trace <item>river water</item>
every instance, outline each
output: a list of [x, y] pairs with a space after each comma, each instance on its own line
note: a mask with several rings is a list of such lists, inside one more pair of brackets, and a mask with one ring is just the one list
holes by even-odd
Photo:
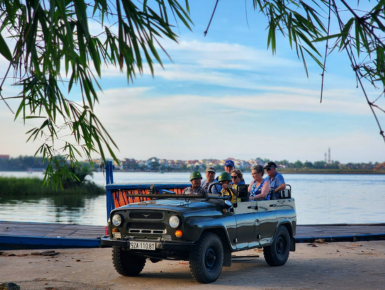
[[[292, 185], [292, 196], [296, 200], [297, 218], [298, 224], [331, 224], [348, 223], [352, 224], [369, 223], [385, 223], [385, 175], [326, 175], [304, 174], [284, 174], [286, 183]], [[70, 196], [42, 197], [2, 197], [0, 192], [0, 220], [58, 223], [70, 223], [94, 225], [106, 225], [106, 199], [104, 195], [96, 197], [83, 196], [79, 197]], [[114, 172], [114, 183], [127, 183], [188, 182], [189, 173], [148, 173]], [[31, 177], [38, 177], [43, 178], [43, 173], [37, 172], [30, 174], [26, 172], [0, 172], [0, 176]], [[94, 173], [92, 180], [99, 185], [105, 185], [105, 177], [102, 172]], [[247, 184], [252, 180], [250, 173], [246, 173], [244, 177]]]

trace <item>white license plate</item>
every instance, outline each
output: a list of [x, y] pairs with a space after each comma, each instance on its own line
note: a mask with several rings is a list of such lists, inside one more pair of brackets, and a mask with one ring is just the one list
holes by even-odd
[[136, 242], [130, 241], [130, 249], [148, 250], [155, 250], [155, 243], [147, 242]]

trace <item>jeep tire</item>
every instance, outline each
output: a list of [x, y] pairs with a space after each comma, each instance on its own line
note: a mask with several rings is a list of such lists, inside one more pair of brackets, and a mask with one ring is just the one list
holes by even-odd
[[126, 251], [124, 251], [121, 247], [113, 246], [112, 256], [113, 262], [115, 268], [118, 273], [124, 276], [137, 276], [143, 269], [146, 262], [146, 258], [130, 254], [130, 252]]
[[223, 246], [221, 241], [219, 237], [213, 233], [207, 232], [202, 234], [194, 250], [190, 252], [190, 270], [194, 279], [201, 283], [210, 283], [216, 281], [220, 274], [221, 273], [224, 259], [224, 255]]
[[290, 246], [290, 236], [288, 231], [285, 226], [280, 226], [277, 231], [273, 242], [271, 245], [263, 248], [264, 256], [267, 263], [271, 266], [280, 266], [285, 264], [289, 256]]

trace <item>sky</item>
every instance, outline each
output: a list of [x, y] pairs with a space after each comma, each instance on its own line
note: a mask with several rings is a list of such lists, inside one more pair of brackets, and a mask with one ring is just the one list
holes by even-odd
[[[331, 148], [331, 159], [343, 162], [385, 162], [385, 145], [374, 118], [356, 81], [345, 53], [334, 52], [328, 59], [325, 77], [323, 100], [320, 104], [321, 69], [307, 56], [309, 74], [307, 78], [302, 62], [283, 37], [278, 37], [276, 55], [267, 48], [266, 18], [252, 9], [252, 1], [220, 1], [207, 35], [203, 36], [215, 4], [215, 0], [195, 0], [190, 2], [193, 25], [192, 32], [180, 25], [174, 30], [179, 34], [178, 44], [163, 39], [162, 45], [171, 57], [172, 61], [162, 52], [163, 67], [155, 64], [155, 77], [148, 68], [131, 83], [127, 83], [126, 74], [111, 66], [104, 67], [99, 82], [104, 90], [99, 92], [99, 102], [94, 111], [119, 147], [116, 153], [118, 158], [146, 159], [155, 156], [159, 158], [174, 159], [232, 158], [246, 159], [259, 157], [273, 160], [306, 161], [323, 160], [325, 152]], [[14, 116], [4, 103], [0, 100], [0, 154], [8, 154], [14, 157], [21, 155], [33, 155], [43, 140], [26, 143], [27, 137], [25, 133], [37, 124], [31, 121], [13, 120]], [[2, 91], [3, 96], [15, 96], [19, 91], [7, 82]], [[0, 55], [0, 74], [3, 75], [8, 63]], [[81, 101], [80, 92], [75, 89], [69, 96], [76, 101]], [[368, 86], [369, 95], [373, 98], [380, 94]], [[13, 111], [17, 109], [17, 101], [8, 101]], [[96, 33], [98, 28], [95, 22], [89, 24]], [[323, 54], [324, 43], [316, 46]]]

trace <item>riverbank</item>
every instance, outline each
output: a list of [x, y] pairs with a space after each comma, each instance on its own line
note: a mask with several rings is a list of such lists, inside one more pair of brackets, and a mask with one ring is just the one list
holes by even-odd
[[6, 251], [0, 256], [0, 282], [13, 282], [20, 285], [21, 289], [54, 289], [67, 290], [82, 289], [86, 290], [97, 289], [114, 290], [127, 289], [127, 285], [132, 289], [200, 289], [223, 289], [223, 287], [236, 287], [260, 289], [382, 289], [385, 282], [385, 271], [382, 267], [385, 263], [385, 241], [371, 241], [373, 242], [317, 244], [298, 244], [295, 252], [290, 252], [290, 257], [286, 265], [279, 267], [269, 267], [264, 260], [262, 250], [252, 250], [235, 253], [235, 255], [250, 256], [255, 256], [249, 259], [243, 258], [233, 259], [232, 267], [224, 267], [219, 279], [210, 285], [197, 283], [192, 279], [187, 261], [162, 261], [155, 264], [148, 261], [139, 277], [125, 277], [118, 274], [113, 268], [110, 248], [54, 250], [58, 255], [51, 256], [31, 255], [34, 250]]
[[59, 188], [61, 187], [54, 188], [50, 185], [43, 185], [43, 178], [34, 177], [30, 178], [26, 177], [21, 178], [13, 177], [0, 177], [0, 192], [2, 197], [19, 196], [36, 196], [59, 195], [67, 194], [70, 195], [100, 195], [105, 194], [105, 188], [101, 186], [97, 185], [93, 182], [89, 182], [73, 187], [65, 189]]

